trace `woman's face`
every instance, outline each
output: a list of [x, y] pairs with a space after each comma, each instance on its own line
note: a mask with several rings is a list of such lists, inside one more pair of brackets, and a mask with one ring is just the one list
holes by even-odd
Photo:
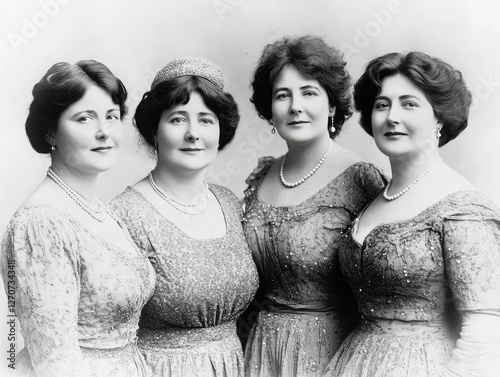
[[189, 102], [164, 111], [161, 116], [156, 136], [158, 152], [158, 163], [169, 169], [180, 171], [197, 171], [206, 168], [216, 158], [220, 131], [218, 118], [214, 112], [207, 107], [202, 96], [197, 92], [191, 92]]
[[390, 157], [405, 157], [411, 159], [420, 158], [435, 153], [438, 147], [437, 132], [441, 127], [431, 105], [428, 101], [424, 92], [405, 76], [397, 74], [383, 78], [380, 93], [375, 97], [371, 119], [374, 139], [379, 149], [386, 155]]
[[307, 78], [303, 75], [293, 66], [287, 66], [283, 68], [280, 76], [273, 85], [272, 102], [272, 109], [273, 119], [276, 129], [281, 137], [289, 143], [298, 144], [305, 144], [322, 137], [329, 137], [328, 128], [328, 117], [333, 115], [335, 109], [330, 106], [327, 93], [317, 80]]
[[120, 109], [118, 104], [113, 103], [110, 94], [103, 89], [95, 85], [90, 85], [81, 99], [71, 105], [61, 113], [55, 133], [47, 137], [52, 145], [56, 145], [56, 149], [52, 153], [52, 164], [63, 164], [67, 169], [75, 172], [79, 171], [83, 173], [98, 173], [108, 170], [117, 159], [117, 151], [122, 139], [122, 125], [120, 117]]

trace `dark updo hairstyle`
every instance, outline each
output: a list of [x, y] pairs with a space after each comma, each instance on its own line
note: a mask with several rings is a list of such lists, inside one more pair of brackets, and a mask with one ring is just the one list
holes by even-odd
[[354, 90], [354, 96], [355, 108], [361, 113], [360, 122], [361, 126], [369, 135], [373, 136], [371, 118], [375, 98], [381, 90], [382, 82], [385, 77], [400, 74], [405, 76], [424, 92], [442, 126], [439, 142], [439, 148], [455, 138], [467, 127], [469, 110], [472, 101], [472, 97], [460, 72], [448, 64], [439, 59], [420, 52], [411, 52], [406, 54], [398, 53], [390, 53], [377, 58], [370, 61], [363, 74], [355, 85]]
[[[273, 85], [279, 78], [284, 68], [291, 65], [307, 78], [317, 80], [327, 93], [330, 105], [336, 107], [334, 118], [335, 132], [330, 134], [331, 139], [336, 137], [340, 131], [344, 122], [352, 115], [351, 104], [351, 78], [345, 67], [346, 63], [343, 59], [343, 54], [335, 48], [326, 44], [320, 37], [308, 35], [294, 38], [285, 37], [265, 47], [255, 70], [252, 83], [253, 93], [251, 100], [260, 116], [270, 122], [272, 115], [272, 99]], [[330, 123], [324, 126], [329, 128]]]
[[125, 103], [127, 96], [127, 92], [122, 82], [102, 63], [92, 60], [85, 60], [72, 64], [61, 62], [54, 64], [34, 87], [32, 93], [34, 98], [29, 108], [29, 114], [25, 126], [27, 135], [34, 150], [39, 153], [51, 153], [51, 146], [46, 139], [47, 135], [54, 133], [57, 129], [58, 122], [61, 114], [71, 105], [81, 99], [89, 86], [96, 85], [110, 94], [113, 103], [119, 105], [121, 120], [127, 114], [127, 108]]
[[141, 135], [150, 146], [154, 147], [155, 143], [155, 138], [161, 117], [163, 112], [174, 108], [179, 105], [189, 103], [191, 92], [196, 92], [201, 95], [207, 107], [214, 112], [218, 119], [220, 131], [218, 150], [222, 150], [234, 137], [240, 118], [237, 104], [234, 99], [230, 94], [219, 89], [210, 81], [200, 76], [190, 75], [185, 76], [178, 76], [158, 83], [150, 92], [146, 92], [137, 107], [134, 117], [134, 122]]

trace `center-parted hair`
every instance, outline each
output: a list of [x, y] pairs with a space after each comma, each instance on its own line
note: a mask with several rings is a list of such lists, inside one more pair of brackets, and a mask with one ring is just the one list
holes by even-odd
[[108, 92], [113, 102], [119, 106], [121, 120], [127, 113], [126, 101], [127, 97], [127, 91], [122, 82], [102, 63], [92, 60], [84, 60], [73, 64], [62, 62], [54, 64], [34, 87], [32, 91], [33, 100], [29, 108], [29, 113], [25, 125], [27, 136], [34, 150], [39, 153], [51, 153], [51, 146], [46, 139], [47, 134], [56, 132], [60, 116], [68, 107], [82, 98], [89, 86], [95, 85]]
[[406, 54], [400, 53], [390, 53], [377, 58], [369, 62], [363, 74], [354, 87], [354, 100], [356, 110], [360, 112], [360, 123], [362, 127], [369, 135], [373, 136], [371, 118], [375, 99], [381, 89], [383, 79], [389, 76], [400, 74], [405, 76], [424, 92], [442, 126], [439, 147], [444, 145], [455, 138], [467, 127], [469, 111], [472, 100], [471, 94], [460, 72], [444, 61], [421, 52], [411, 52]]
[[[345, 68], [346, 64], [340, 51], [324, 42], [320, 37], [307, 35], [300, 37], [285, 37], [265, 47], [254, 72], [252, 83], [253, 93], [251, 100], [260, 116], [270, 122], [272, 115], [272, 97], [273, 85], [279, 78], [285, 66], [294, 66], [304, 77], [317, 80], [327, 93], [330, 105], [336, 107], [334, 118], [335, 132], [329, 134], [333, 138], [338, 135], [344, 122], [352, 115], [351, 104], [351, 77]], [[330, 124], [324, 124], [328, 128]]]
[[207, 107], [214, 112], [218, 119], [220, 128], [219, 145], [218, 150], [223, 149], [234, 137], [240, 118], [237, 104], [232, 96], [228, 93], [221, 90], [208, 80], [200, 76], [189, 75], [175, 77], [159, 83], [149, 92], [145, 93], [135, 112], [134, 122], [138, 130], [144, 139], [150, 146], [154, 146], [155, 142], [155, 137], [162, 114], [165, 110], [169, 110], [179, 105], [189, 103], [191, 92], [196, 92], [201, 95]]

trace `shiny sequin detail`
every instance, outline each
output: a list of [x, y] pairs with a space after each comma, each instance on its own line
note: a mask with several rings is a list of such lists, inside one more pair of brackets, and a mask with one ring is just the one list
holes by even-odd
[[242, 230], [240, 203], [233, 193], [222, 187], [210, 184], [210, 189], [219, 201], [226, 220], [226, 233], [223, 237], [199, 240], [191, 238], [163, 216], [142, 194], [130, 188], [113, 200], [113, 204], [126, 223], [135, 241], [147, 254], [157, 273], [157, 281], [155, 293], [144, 309], [140, 324], [139, 345], [155, 375], [189, 376], [240, 377], [243, 373], [243, 358], [241, 345], [236, 335], [235, 319], [248, 307], [258, 287], [258, 274]]
[[[489, 313], [500, 316], [500, 211], [483, 195], [474, 191], [461, 191], [449, 195], [411, 219], [378, 225], [368, 235], [360, 246], [349, 233], [339, 252], [341, 266], [356, 295], [360, 312], [363, 317], [360, 326], [350, 334], [333, 359], [325, 375], [329, 377], [369, 377], [374, 376], [397, 377], [401, 376], [416, 377], [443, 376], [447, 367], [460, 331], [460, 317], [469, 313]], [[462, 367], [474, 366], [472, 361], [462, 354], [465, 365], [454, 364], [454, 371], [459, 371], [459, 375], [470, 375]]]
[[259, 299], [264, 309], [260, 314], [248, 340], [245, 358], [247, 376], [319, 376], [339, 346], [355, 319], [355, 309], [349, 288], [341, 276], [337, 258], [338, 246], [354, 217], [384, 186], [385, 181], [372, 165], [360, 162], [352, 165], [327, 185], [301, 204], [287, 207], [279, 207], [259, 201], [258, 191], [263, 179], [274, 160], [270, 157], [264, 157], [247, 180], [248, 186], [245, 192], [245, 202], [244, 229], [261, 277], [261, 290], [264, 294]]
[[[34, 368], [39, 376], [80, 376], [107, 377], [111, 375], [122, 377], [145, 377], [149, 375], [148, 368], [136, 344], [139, 318], [142, 308], [151, 295], [155, 284], [155, 273], [146, 256], [137, 248], [133, 254], [107, 242], [100, 236], [90, 231], [69, 214], [49, 205], [41, 205], [19, 210], [12, 219], [4, 236], [2, 246], [1, 271], [6, 282], [9, 263], [14, 263], [16, 287], [16, 314], [19, 320], [26, 347], [16, 358], [16, 376], [31, 376]], [[125, 226], [117, 220], [125, 232]]]

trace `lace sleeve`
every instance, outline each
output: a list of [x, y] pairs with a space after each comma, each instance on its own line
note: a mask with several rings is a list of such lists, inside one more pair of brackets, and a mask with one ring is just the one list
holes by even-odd
[[445, 222], [444, 231], [444, 247], [445, 267], [450, 286], [452, 290], [455, 305], [462, 316], [462, 326], [460, 336], [448, 367], [447, 376], [497, 376], [500, 369], [500, 240], [499, 220], [493, 218], [485, 219], [475, 215], [464, 214], [449, 217]]
[[78, 308], [80, 288], [78, 245], [64, 241], [66, 229], [57, 219], [36, 211], [27, 211], [17, 215], [10, 224], [2, 242], [1, 270], [6, 288], [8, 280], [13, 281], [14, 288], [15, 312], [19, 320], [26, 347], [31, 359], [32, 366], [38, 377], [61, 376], [90, 376], [88, 368], [82, 357], [78, 341]]

